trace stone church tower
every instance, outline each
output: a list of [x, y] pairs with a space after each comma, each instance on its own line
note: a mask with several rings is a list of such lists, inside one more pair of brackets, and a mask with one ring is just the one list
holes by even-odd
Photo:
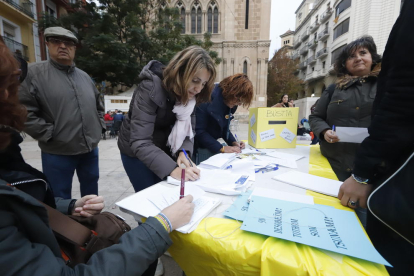
[[182, 24], [186, 27], [183, 33], [194, 35], [199, 39], [203, 39], [203, 35], [206, 31], [212, 33], [212, 41], [215, 43], [212, 49], [218, 53], [222, 61], [217, 67], [217, 77], [216, 81], [219, 82], [226, 77], [238, 73], [243, 73], [247, 74], [254, 86], [255, 93], [251, 107], [261, 107], [266, 106], [267, 101], [266, 96], [267, 84], [268, 60], [270, 43], [269, 39], [271, 0], [168, 0], [168, 4], [179, 8], [181, 15]]

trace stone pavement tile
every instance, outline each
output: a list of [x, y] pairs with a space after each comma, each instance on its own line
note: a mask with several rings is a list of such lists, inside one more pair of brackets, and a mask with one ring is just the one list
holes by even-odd
[[122, 168], [122, 171], [124, 171], [123, 166], [120, 159], [103, 159], [99, 158], [99, 171], [102, 172], [111, 172], [116, 170], [121, 171], [118, 169]]
[[164, 254], [165, 255], [161, 256], [161, 261], [164, 267], [164, 276], [181, 276], [183, 275], [183, 271], [182, 270], [176, 262], [175, 262], [173, 258]]

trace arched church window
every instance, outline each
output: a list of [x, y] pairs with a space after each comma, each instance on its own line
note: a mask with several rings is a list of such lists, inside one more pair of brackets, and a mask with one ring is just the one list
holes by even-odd
[[201, 7], [198, 1], [195, 1], [191, 10], [191, 33], [201, 33], [202, 27], [202, 16]]
[[218, 33], [218, 16], [219, 16], [217, 4], [216, 5], [215, 1], [211, 1], [213, 2], [210, 2], [207, 13], [207, 15], [208, 23], [207, 21], [208, 26], [207, 28], [208, 32], [213, 33]]
[[186, 21], [185, 12], [185, 8], [180, 0], [179, 2], [178, 2], [176, 7], [179, 9], [180, 13], [180, 17], [182, 28], [181, 34], [182, 33], [184, 34], [186, 30]]
[[245, 60], [243, 64], [243, 74], [247, 75], [247, 61]]

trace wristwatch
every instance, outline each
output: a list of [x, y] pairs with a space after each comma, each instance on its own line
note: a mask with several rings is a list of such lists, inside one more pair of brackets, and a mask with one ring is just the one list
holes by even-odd
[[369, 180], [369, 179], [364, 178], [356, 176], [357, 175], [352, 174], [353, 179], [357, 182], [361, 184], [363, 184], [367, 185]]

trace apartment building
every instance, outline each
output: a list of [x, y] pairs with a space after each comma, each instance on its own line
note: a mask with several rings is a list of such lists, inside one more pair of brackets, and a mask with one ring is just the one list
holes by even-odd
[[0, 34], [8, 48], [14, 53], [19, 55], [29, 62], [35, 62], [36, 60], [35, 38], [33, 28], [34, 24], [36, 21], [36, 3], [29, 0], [0, 0]]
[[[214, 44], [212, 50], [216, 51], [223, 60], [217, 67], [217, 76], [216, 81], [218, 82], [227, 77], [237, 73], [244, 73], [248, 75], [253, 84], [255, 93], [251, 107], [262, 107], [267, 105], [267, 76], [270, 41], [269, 37], [270, 25], [271, 0], [262, 0], [258, 1], [248, 0], [219, 0], [215, 1], [209, 0], [173, 0], [160, 2], [178, 8], [181, 14], [181, 20], [184, 28], [183, 33], [193, 35], [199, 39], [203, 39], [204, 32], [209, 32], [213, 35], [211, 39]], [[237, 112], [243, 112], [241, 108]]]
[[304, 0], [301, 4], [296, 12], [296, 27], [294, 39], [292, 59], [300, 59], [296, 75], [305, 81], [305, 89], [298, 94], [298, 98], [309, 97], [313, 95], [319, 97], [326, 87], [335, 82], [336, 77], [333, 65], [341, 50], [350, 42], [363, 35], [371, 35], [376, 43], [379, 55], [383, 53], [390, 31], [398, 16], [402, 5], [403, 0]]
[[281, 35], [280, 34], [281, 42], [281, 48], [279, 49], [283, 49], [286, 50], [286, 54], [289, 56], [291, 56], [293, 52], [293, 44], [294, 36], [295, 32], [289, 29], [288, 31]]

